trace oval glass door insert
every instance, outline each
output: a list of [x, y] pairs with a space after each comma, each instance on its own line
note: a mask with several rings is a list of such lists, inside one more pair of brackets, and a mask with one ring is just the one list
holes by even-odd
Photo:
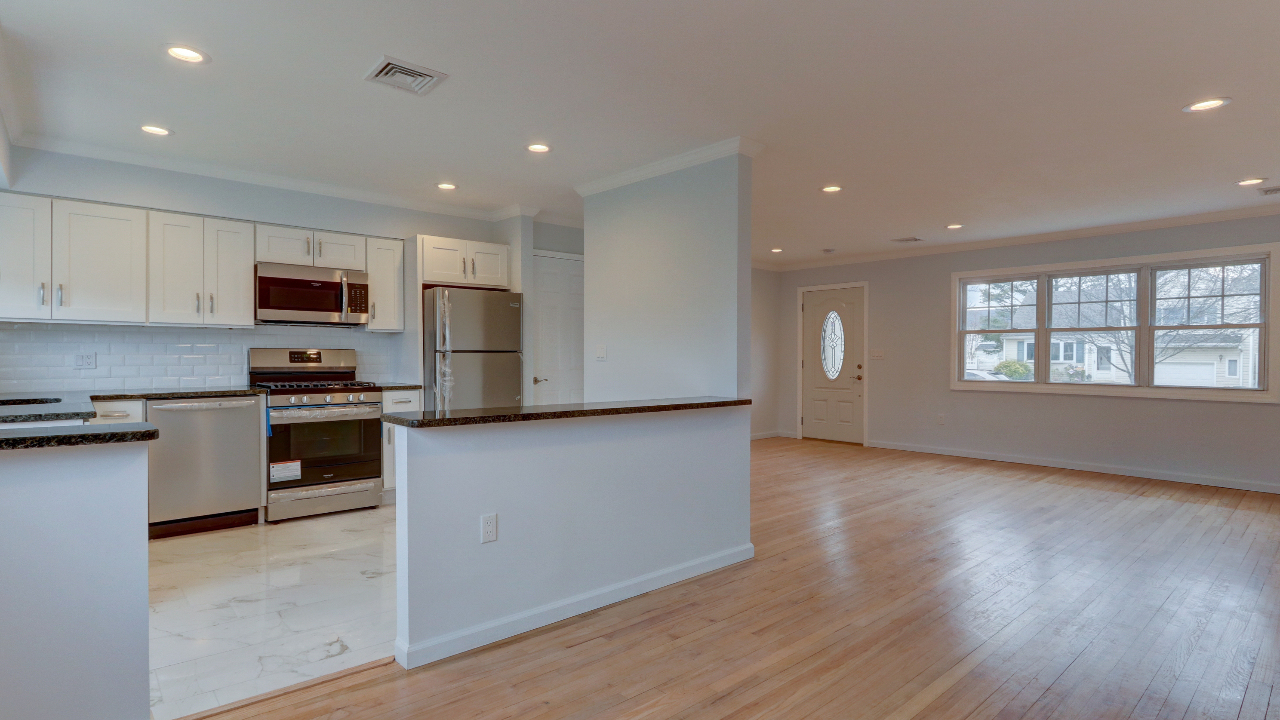
[[842, 368], [845, 347], [844, 330], [842, 320], [837, 312], [831, 310], [824, 320], [821, 332], [821, 359], [825, 375], [830, 380], [836, 380]]

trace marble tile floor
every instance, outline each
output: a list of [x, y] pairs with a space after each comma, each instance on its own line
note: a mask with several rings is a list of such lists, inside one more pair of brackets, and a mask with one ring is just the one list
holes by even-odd
[[150, 633], [151, 707], [153, 720], [170, 720], [393, 655], [395, 628], [395, 505], [153, 541], [150, 546]]

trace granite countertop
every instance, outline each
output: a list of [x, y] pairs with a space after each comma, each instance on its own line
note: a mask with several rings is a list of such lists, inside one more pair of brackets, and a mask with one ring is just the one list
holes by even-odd
[[376, 385], [383, 391], [419, 390], [423, 389], [423, 385], [419, 384], [393, 383], [382, 383], [380, 382]]
[[751, 405], [751, 399], [709, 396], [641, 401], [590, 403], [455, 410], [440, 412], [433, 410], [414, 412], [386, 413], [380, 418], [385, 422], [412, 428], [425, 428], [601, 416], [686, 410]]
[[121, 423], [106, 425], [88, 425], [0, 429], [0, 450], [43, 448], [108, 444], [147, 441], [157, 439], [159, 435], [158, 429], [150, 423]]
[[0, 423], [43, 422], [63, 420], [88, 420], [96, 417], [89, 392], [80, 391], [48, 391], [41, 392], [0, 394]]
[[267, 390], [248, 386], [233, 386], [202, 389], [173, 389], [103, 394], [90, 394], [90, 400], [103, 402], [114, 401], [192, 398], [261, 395], [267, 394]]

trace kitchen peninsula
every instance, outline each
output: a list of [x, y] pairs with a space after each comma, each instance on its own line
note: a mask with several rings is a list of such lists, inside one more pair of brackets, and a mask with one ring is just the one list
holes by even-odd
[[416, 667], [748, 559], [755, 554], [750, 539], [749, 399], [697, 397], [676, 399], [384, 414], [383, 421], [396, 426], [398, 601], [397, 660], [407, 668]]
[[148, 561], [147, 518], [148, 442], [159, 435], [150, 423], [82, 424], [95, 416], [87, 394], [52, 392], [29, 397], [0, 396], [0, 546], [0, 576], [7, 590], [0, 594], [0, 634], [5, 640], [0, 656], [0, 697], [4, 698], [6, 715], [34, 720], [95, 717], [144, 718], [148, 710]]

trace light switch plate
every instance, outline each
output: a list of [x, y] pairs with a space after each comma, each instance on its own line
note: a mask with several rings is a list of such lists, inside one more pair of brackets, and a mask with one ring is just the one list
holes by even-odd
[[597, 345], [596, 352], [596, 361], [605, 361], [607, 356], [606, 349], [606, 345], [600, 344], [602, 345]]

